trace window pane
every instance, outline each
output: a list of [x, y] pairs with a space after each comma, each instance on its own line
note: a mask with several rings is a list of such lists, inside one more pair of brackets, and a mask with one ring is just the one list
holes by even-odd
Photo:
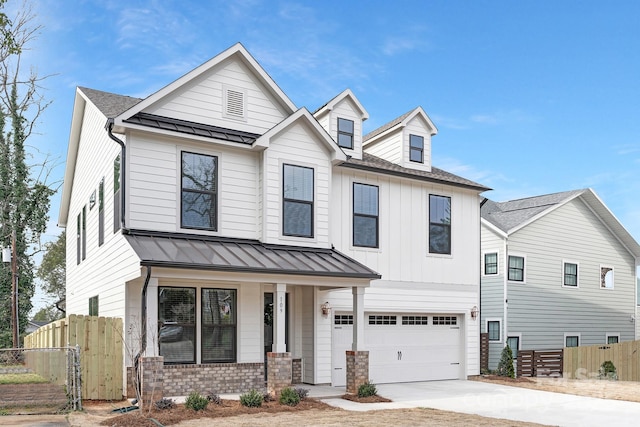
[[564, 263], [564, 286], [577, 286], [577, 264], [569, 263]]
[[410, 151], [410, 160], [414, 162], [418, 162], [422, 163], [423, 161], [423, 159], [422, 154], [423, 154], [422, 150], [411, 148]]
[[619, 342], [618, 336], [608, 336], [607, 339], [607, 343], [610, 344], [615, 344]]
[[430, 223], [443, 224], [450, 224], [451, 220], [451, 205], [450, 207], [451, 200], [449, 197], [439, 196], [430, 195], [429, 207], [430, 215]]
[[202, 289], [202, 362], [214, 362], [235, 361], [236, 357], [236, 309], [237, 305], [236, 300], [236, 290], [218, 289]]
[[160, 287], [158, 295], [158, 319], [159, 331], [158, 338], [160, 355], [164, 357], [165, 363], [195, 363], [195, 289], [191, 288], [167, 287]]
[[604, 288], [611, 289], [614, 287], [614, 283], [613, 268], [607, 267], [601, 267], [601, 287]]
[[290, 201], [284, 201], [284, 235], [305, 236], [312, 236], [312, 205], [309, 203], [302, 203]]
[[516, 256], [509, 256], [508, 280], [515, 281], [524, 281], [524, 258]]
[[441, 225], [432, 224], [430, 227], [429, 249], [430, 253], [449, 254], [451, 253], [450, 236], [450, 227]]
[[517, 359], [519, 346], [519, 337], [508, 337], [507, 340], [507, 344], [510, 348], [512, 351], [513, 359]]
[[182, 194], [182, 227], [215, 228], [216, 220], [216, 196], [212, 194], [184, 191]]
[[345, 133], [352, 134], [354, 133], [354, 122], [350, 120], [339, 118], [338, 119], [338, 130]]
[[192, 153], [182, 152], [182, 189], [192, 189], [210, 192], [216, 192], [216, 157]]
[[413, 148], [419, 148], [421, 151], [424, 147], [424, 138], [420, 136], [414, 135], [410, 135], [410, 147]]
[[287, 199], [293, 199], [312, 202], [313, 200], [313, 169], [309, 168], [289, 165], [284, 165], [284, 197]]
[[374, 186], [354, 183], [354, 213], [377, 216], [378, 214], [378, 187]]
[[353, 136], [351, 135], [344, 134], [340, 133], [339, 135], [338, 133], [338, 144], [340, 147], [352, 149], [353, 147]]
[[485, 274], [497, 274], [497, 253], [491, 253], [489, 254], [485, 254]]
[[488, 324], [488, 330], [489, 340], [492, 341], [496, 341], [500, 340], [500, 322], [496, 321], [489, 321]]
[[579, 341], [578, 336], [567, 336], [566, 339], [566, 347], [576, 347], [579, 345]]
[[378, 246], [377, 237], [377, 218], [373, 217], [354, 216], [354, 246], [376, 247]]

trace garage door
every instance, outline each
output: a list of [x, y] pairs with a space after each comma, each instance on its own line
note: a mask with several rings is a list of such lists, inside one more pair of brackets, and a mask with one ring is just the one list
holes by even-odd
[[[439, 380], [460, 378], [461, 360], [462, 356], [460, 327], [458, 316], [453, 314], [388, 314], [366, 313], [365, 318], [365, 347], [369, 352], [369, 362], [370, 378], [373, 383], [382, 383]], [[343, 314], [337, 313], [334, 317], [332, 364], [332, 382], [334, 386], [342, 386], [346, 384], [346, 362], [345, 351], [351, 350], [353, 318], [351, 314]]]

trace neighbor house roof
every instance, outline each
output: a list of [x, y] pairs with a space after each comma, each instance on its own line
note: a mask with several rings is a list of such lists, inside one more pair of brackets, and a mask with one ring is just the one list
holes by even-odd
[[257, 273], [368, 279], [379, 279], [381, 275], [334, 249], [330, 249], [267, 244], [255, 240], [214, 237], [188, 234], [127, 230], [125, 236], [129, 243], [140, 259], [143, 266], [179, 268]]
[[623, 245], [636, 257], [640, 257], [640, 246], [636, 241], [593, 190], [588, 188], [525, 198], [501, 202], [496, 202], [486, 199], [481, 204], [481, 215], [482, 221], [491, 225], [507, 235], [515, 232], [576, 198], [580, 198], [592, 210]]
[[140, 102], [143, 99], [120, 95], [84, 87], [78, 87], [79, 90], [84, 93], [87, 98], [108, 118], [113, 118]]

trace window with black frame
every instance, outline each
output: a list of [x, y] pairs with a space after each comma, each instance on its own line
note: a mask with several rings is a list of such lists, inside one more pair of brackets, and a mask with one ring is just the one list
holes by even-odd
[[410, 134], [410, 160], [413, 162], [424, 163], [424, 137], [416, 135]]
[[236, 362], [236, 357], [237, 301], [237, 291], [234, 289], [202, 289], [202, 329], [201, 358], [203, 363], [222, 362]]
[[437, 254], [451, 254], [451, 198], [446, 196], [430, 195], [429, 198], [429, 252]]
[[196, 288], [176, 287], [158, 287], [158, 323], [159, 329], [158, 333], [159, 355], [164, 357], [164, 363], [195, 363], [196, 333]]
[[340, 118], [338, 118], [338, 145], [343, 148], [353, 149], [354, 129], [354, 122], [351, 120]]
[[379, 244], [378, 237], [378, 229], [379, 219], [378, 215], [379, 201], [378, 195], [379, 191], [378, 186], [355, 183], [353, 185], [353, 246], [377, 248]]
[[217, 191], [218, 187], [217, 176], [217, 157], [213, 156], [186, 152], [182, 152], [181, 189], [181, 227], [217, 231]]
[[287, 236], [309, 237], [313, 237], [314, 181], [314, 172], [313, 168], [284, 164], [283, 167], [283, 234]]

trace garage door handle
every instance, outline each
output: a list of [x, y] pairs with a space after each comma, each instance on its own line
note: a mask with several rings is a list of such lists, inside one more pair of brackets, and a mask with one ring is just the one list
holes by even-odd
[[460, 363], [458, 362], [453, 362], [455, 363], [450, 363], [450, 365], [460, 365]]
[[396, 352], [398, 353], [398, 360], [402, 360], [402, 352], [400, 351]]
[[338, 367], [336, 368], [333, 369], [335, 370], [341, 370], [344, 368]]

